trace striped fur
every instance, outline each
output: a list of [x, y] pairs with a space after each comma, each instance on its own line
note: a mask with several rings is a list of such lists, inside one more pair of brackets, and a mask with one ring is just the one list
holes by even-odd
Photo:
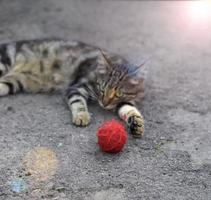
[[143, 132], [143, 119], [140, 113], [135, 107], [133, 103], [137, 98], [138, 95], [143, 94], [143, 82], [144, 78], [139, 73], [140, 66], [131, 67], [130, 63], [121, 57], [98, 48], [78, 41], [67, 41], [59, 39], [49, 39], [45, 40], [18, 41], [0, 45], [0, 96], [25, 92], [33, 93], [42, 92], [63, 91], [67, 103], [72, 113], [72, 120], [75, 125], [80, 126], [87, 126], [90, 122], [90, 116], [88, 111], [87, 100], [90, 99], [97, 101], [104, 109], [112, 109], [119, 108], [119, 116], [125, 120], [130, 125], [130, 129], [135, 136], [142, 136]]

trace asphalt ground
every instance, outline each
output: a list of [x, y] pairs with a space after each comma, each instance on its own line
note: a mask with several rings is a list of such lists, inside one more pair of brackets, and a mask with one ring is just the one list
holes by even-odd
[[0, 42], [13, 40], [50, 37], [54, 36], [70, 39], [75, 39], [90, 43], [130, 58], [144, 58], [151, 57], [148, 76], [146, 83], [146, 95], [139, 107], [145, 119], [146, 132], [142, 140], [133, 139], [130, 135], [123, 151], [116, 155], [102, 153], [96, 143], [96, 129], [101, 123], [117, 115], [103, 110], [95, 104], [90, 105], [90, 110], [92, 114], [92, 122], [87, 128], [76, 128], [71, 123], [70, 114], [60, 95], [22, 94], [5, 97], [0, 99], [0, 199], [5, 200], [40, 199], [79, 200], [182, 200], [207, 200], [211, 199], [211, 84], [210, 78], [211, 74], [211, 17], [205, 11], [206, 5], [199, 11], [200, 6], [195, 7], [194, 2], [176, 1], [102, 1], [38, 0], [34, 1], [30, 0], [9, 1], [0, 0]]

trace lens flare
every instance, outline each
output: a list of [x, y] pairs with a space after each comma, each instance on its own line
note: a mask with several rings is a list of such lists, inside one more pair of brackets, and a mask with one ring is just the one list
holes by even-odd
[[38, 147], [34, 149], [27, 153], [23, 160], [23, 165], [25, 169], [26, 172], [37, 180], [40, 181], [45, 181], [49, 179], [56, 173], [57, 167], [58, 162], [55, 154], [52, 150], [45, 147]]
[[192, 23], [197, 24], [206, 23], [210, 22], [211, 16], [211, 1], [195, 1], [191, 2], [188, 2], [188, 5], [187, 12], [189, 20], [191, 20]]

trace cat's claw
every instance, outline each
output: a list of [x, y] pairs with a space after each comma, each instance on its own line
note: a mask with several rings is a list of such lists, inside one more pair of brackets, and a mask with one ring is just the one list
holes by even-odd
[[74, 116], [73, 117], [72, 121], [74, 125], [79, 126], [87, 126], [90, 122], [90, 114], [87, 112], [79, 112]]
[[144, 120], [142, 116], [134, 115], [130, 117], [129, 117], [127, 121], [127, 122], [130, 132], [133, 136], [133, 137], [137, 138], [141, 138], [144, 134]]

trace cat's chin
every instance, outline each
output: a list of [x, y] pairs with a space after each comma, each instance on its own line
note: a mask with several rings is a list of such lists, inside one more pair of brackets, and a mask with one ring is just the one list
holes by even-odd
[[100, 106], [104, 109], [107, 110], [111, 110], [115, 108], [115, 105], [109, 105], [105, 106], [100, 102], [99, 101]]

